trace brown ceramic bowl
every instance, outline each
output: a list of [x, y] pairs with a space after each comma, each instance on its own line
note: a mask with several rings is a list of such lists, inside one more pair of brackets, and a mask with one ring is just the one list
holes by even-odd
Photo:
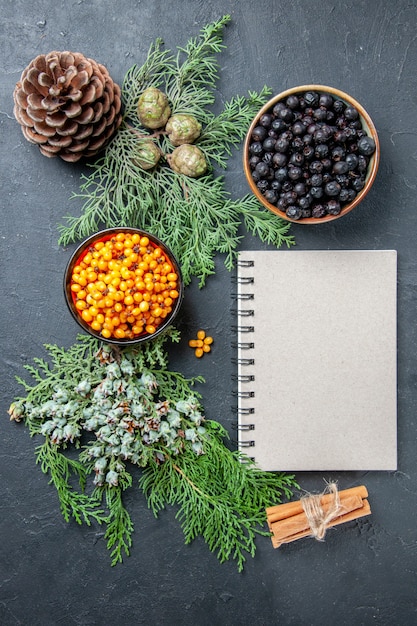
[[[244, 144], [243, 159], [244, 172], [252, 192], [265, 207], [283, 219], [300, 224], [318, 224], [338, 219], [351, 211], [363, 200], [369, 191], [376, 177], [380, 158], [380, 147], [376, 129], [369, 115], [360, 103], [351, 96], [338, 89], [322, 85], [310, 84], [289, 89], [277, 95], [267, 102], [259, 111], [249, 127]], [[254, 128], [259, 124], [259, 120], [262, 115], [271, 111], [279, 101], [284, 101], [291, 95], [299, 95], [308, 91], [331, 94], [335, 99], [339, 99], [356, 108], [363, 127], [367, 134], [373, 138], [376, 148], [369, 163], [364, 186], [350, 203], [343, 205], [341, 212], [337, 215], [327, 214], [322, 218], [306, 217], [295, 220], [287, 216], [285, 212], [267, 201], [256, 185], [252, 177], [252, 171], [249, 164], [249, 146], [252, 141], [251, 134]]]
[[[64, 293], [66, 302], [70, 312], [77, 323], [89, 334], [105, 342], [122, 346], [126, 345], [139, 344], [154, 338], [166, 330], [168, 326], [172, 324], [180, 309], [184, 294], [184, 285], [180, 267], [173, 254], [167, 246], [155, 236], [140, 229], [124, 227], [106, 229], [98, 232], [86, 239], [73, 253], [67, 265], [64, 276]], [[172, 303], [172, 309], [157, 327], [154, 333], [143, 332], [130, 338], [117, 339], [113, 336], [104, 338], [100, 331], [94, 330], [89, 323], [85, 321], [81, 316], [81, 312], [75, 306], [77, 298], [71, 289], [72, 279], [74, 269], [82, 260], [87, 253], [97, 242], [106, 241], [116, 236], [119, 233], [126, 233], [137, 234], [148, 237], [151, 247], [157, 247], [161, 248], [163, 254], [170, 264], [178, 277], [177, 282], [178, 297]]]

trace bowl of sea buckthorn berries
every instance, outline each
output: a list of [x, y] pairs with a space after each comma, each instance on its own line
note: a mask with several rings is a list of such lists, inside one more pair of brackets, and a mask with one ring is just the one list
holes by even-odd
[[64, 278], [64, 292], [67, 305], [76, 322], [88, 333], [106, 342], [121, 345], [141, 343], [157, 336], [171, 324], [178, 313], [183, 299], [184, 289], [180, 266], [169, 248], [154, 235], [135, 228], [119, 227], [100, 231], [86, 239], [73, 253], [67, 265]]
[[262, 107], [251, 123], [245, 139], [243, 161], [244, 171], [251, 190], [261, 203], [272, 212], [288, 221], [303, 224], [317, 224], [332, 221], [352, 211], [365, 197], [373, 184], [379, 166], [380, 150], [377, 132], [370, 116], [360, 103], [347, 93], [332, 87], [312, 84], [289, 89], [275, 96]]

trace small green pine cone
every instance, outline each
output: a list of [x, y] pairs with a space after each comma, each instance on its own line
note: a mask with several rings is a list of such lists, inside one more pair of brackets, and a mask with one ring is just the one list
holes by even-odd
[[202, 151], [197, 146], [188, 144], [183, 144], [176, 148], [175, 149], [168, 159], [170, 167], [176, 172], [196, 179], [207, 171], [208, 164]]
[[143, 91], [139, 99], [137, 109], [139, 119], [143, 126], [152, 129], [157, 129], [163, 127], [166, 123], [171, 115], [171, 111], [166, 94], [154, 87], [149, 87]]
[[200, 136], [201, 130], [201, 125], [195, 117], [187, 114], [175, 114], [168, 119], [165, 130], [167, 131], [169, 139], [174, 146], [179, 146], [183, 144], [191, 144]]
[[159, 161], [161, 156], [161, 152], [152, 140], [145, 140], [140, 142], [135, 151], [135, 154], [133, 159], [133, 163], [140, 168], [145, 170], [149, 170], [156, 166]]

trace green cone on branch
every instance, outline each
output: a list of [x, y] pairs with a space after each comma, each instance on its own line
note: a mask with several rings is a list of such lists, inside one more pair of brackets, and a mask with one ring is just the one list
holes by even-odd
[[171, 109], [169, 105], [167, 95], [155, 87], [149, 87], [143, 91], [138, 100], [137, 112], [141, 123], [146, 127], [152, 129], [157, 129], [165, 126], [171, 114]]
[[174, 146], [179, 146], [183, 144], [192, 144], [200, 135], [202, 126], [194, 116], [186, 114], [173, 114], [168, 121], [165, 130], [167, 131], [169, 139]]
[[137, 148], [135, 156], [133, 160], [134, 164], [144, 170], [149, 170], [156, 166], [159, 161], [161, 156], [161, 152], [152, 140], [145, 140], [141, 141]]
[[196, 178], [204, 174], [207, 170], [208, 165], [203, 152], [196, 145], [184, 144], [175, 149], [169, 157], [169, 166], [176, 172], [194, 178]]

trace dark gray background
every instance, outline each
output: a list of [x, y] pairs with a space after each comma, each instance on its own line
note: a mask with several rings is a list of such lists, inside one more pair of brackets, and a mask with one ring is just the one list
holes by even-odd
[[[416, 624], [417, 503], [416, 344], [416, 246], [417, 6], [415, 1], [320, 0], [197, 1], [103, 0], [14, 0], [1, 0], [0, 40], [1, 76], [0, 88], [1, 324], [2, 347], [0, 467], [0, 623], [5, 626], [145, 624], [306, 625]], [[329, 478], [338, 480], [340, 489], [364, 483], [369, 491], [373, 515], [329, 533], [324, 543], [306, 539], [273, 551], [269, 538], [259, 539], [256, 557], [248, 560], [244, 573], [239, 575], [233, 562], [221, 565], [200, 540], [186, 547], [173, 510], [167, 510], [155, 521], [138, 489], [130, 491], [125, 499], [136, 527], [132, 556], [113, 569], [100, 530], [63, 522], [55, 491], [34, 461], [34, 443], [23, 424], [9, 423], [6, 411], [14, 396], [22, 392], [14, 378], [34, 356], [44, 356], [43, 343], [73, 344], [78, 330], [64, 305], [61, 283], [63, 271], [72, 248], [59, 248], [56, 225], [67, 214], [77, 215], [82, 205], [69, 197], [78, 187], [83, 166], [41, 156], [37, 148], [25, 141], [12, 112], [12, 91], [23, 69], [37, 54], [57, 50], [80, 51], [106, 65], [117, 83], [134, 63], [143, 64], [151, 41], [160, 36], [171, 50], [227, 12], [233, 17], [225, 33], [226, 50], [220, 55], [221, 77], [218, 87], [218, 106], [230, 97], [269, 85], [275, 93], [296, 85], [318, 83], [331, 85], [353, 94], [371, 114], [379, 133], [382, 158], [379, 172], [371, 193], [353, 213], [333, 223], [312, 227], [292, 226], [298, 249], [398, 249], [398, 472], [299, 474], [301, 487], [318, 492]], [[184, 341], [173, 354], [172, 365], [187, 374], [203, 374], [207, 382], [202, 389], [207, 416], [222, 422], [233, 433], [231, 300], [232, 278], [218, 258], [218, 272], [201, 292], [194, 283], [188, 290], [180, 321]], [[216, 338], [213, 352], [198, 362], [185, 342], [200, 324]], [[235, 152], [226, 174], [227, 188], [235, 198], [248, 192], [241, 165], [241, 153]], [[247, 235], [242, 245], [252, 249], [265, 247], [257, 239]]]

